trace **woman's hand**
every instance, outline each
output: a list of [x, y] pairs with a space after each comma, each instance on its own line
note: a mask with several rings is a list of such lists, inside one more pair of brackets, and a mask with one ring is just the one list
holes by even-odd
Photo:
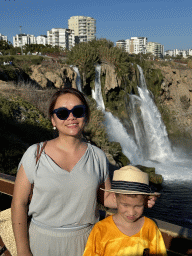
[[159, 196], [159, 195], [155, 196], [149, 196], [148, 200], [147, 205], [148, 208], [152, 208], [155, 204], [155, 202]]

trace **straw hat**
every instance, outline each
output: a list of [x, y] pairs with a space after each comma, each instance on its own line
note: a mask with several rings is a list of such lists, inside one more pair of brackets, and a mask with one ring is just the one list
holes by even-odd
[[110, 192], [125, 194], [135, 194], [154, 195], [160, 195], [160, 193], [154, 193], [152, 192], [150, 187], [149, 186], [149, 178], [148, 174], [133, 166], [129, 165], [123, 167], [118, 170], [114, 171], [113, 178], [111, 185], [111, 190], [101, 189], [108, 192]]

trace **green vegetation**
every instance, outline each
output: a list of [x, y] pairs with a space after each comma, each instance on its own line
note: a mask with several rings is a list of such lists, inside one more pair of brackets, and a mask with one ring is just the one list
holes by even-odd
[[46, 44], [48, 45], [38, 44], [27, 44], [23, 47], [23, 49], [24, 47], [23, 52], [26, 54], [30, 52], [31, 53], [41, 52], [41, 54], [44, 54], [42, 55], [49, 53], [54, 53], [58, 52], [56, 53], [63, 51], [57, 46], [53, 47], [53, 46]]
[[[103, 62], [114, 66], [118, 77], [127, 77], [132, 74], [132, 70], [131, 65], [129, 61], [129, 54], [124, 52], [118, 48], [113, 46], [113, 43], [105, 39], [101, 39], [99, 40], [94, 40], [90, 42], [78, 44], [71, 49], [72, 50], [67, 52], [67, 64], [74, 65], [78, 67], [81, 75], [84, 87], [89, 86], [91, 81], [94, 81], [95, 77], [95, 65]], [[90, 94], [90, 87], [89, 92]]]
[[[27, 45], [23, 46], [22, 50], [24, 54], [27, 54], [28, 52], [33, 53], [37, 52], [41, 52], [41, 54], [54, 53], [63, 52], [63, 50], [59, 47], [55, 46], [54, 48], [53, 46], [46, 44], [48, 45], [36, 44], [25, 44]], [[19, 47], [13, 47], [13, 46], [10, 41], [7, 42], [3, 40], [1, 40], [0, 43], [0, 52], [4, 55], [14, 55], [21, 54], [21, 48]]]
[[34, 143], [48, 139], [52, 137], [51, 124], [49, 120], [45, 118], [43, 114], [39, 110], [29, 103], [25, 101], [20, 97], [13, 96], [8, 98], [4, 97], [0, 94], [0, 120], [1, 124], [0, 129], [0, 138], [1, 142], [0, 153], [0, 172], [12, 174], [16, 173], [17, 166], [22, 155], [28, 146]]
[[182, 106], [183, 109], [187, 110], [190, 106], [190, 100], [186, 98], [188, 97], [185, 95], [183, 96], [181, 96], [180, 99]]

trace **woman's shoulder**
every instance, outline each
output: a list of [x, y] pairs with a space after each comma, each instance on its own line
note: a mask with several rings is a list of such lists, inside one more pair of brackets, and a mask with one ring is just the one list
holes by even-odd
[[88, 143], [88, 148], [93, 151], [93, 152], [99, 156], [101, 156], [105, 157], [105, 155], [104, 151], [95, 145], [94, 145], [90, 143]]
[[[37, 145], [38, 143], [34, 144], [33, 144], [28, 147], [25, 152], [23, 156], [23, 158], [28, 158], [30, 156], [31, 157], [32, 156], [36, 157], [37, 147]], [[43, 142], [41, 142], [39, 143], [40, 147], [43, 145]]]

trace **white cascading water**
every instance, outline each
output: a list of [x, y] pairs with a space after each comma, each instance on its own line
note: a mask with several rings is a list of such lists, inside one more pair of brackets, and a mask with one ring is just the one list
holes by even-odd
[[81, 80], [79, 71], [77, 67], [73, 66], [71, 66], [76, 73], [77, 74], [76, 83], [77, 88], [81, 93], [82, 91]]
[[[130, 103], [132, 111], [131, 119], [134, 127], [137, 144], [140, 148], [143, 153], [145, 159], [148, 159], [161, 162], [172, 159], [173, 155], [166, 128], [161, 118], [161, 115], [152, 98], [150, 93], [147, 88], [142, 68], [137, 65], [138, 69], [140, 73], [140, 84], [138, 90], [139, 96], [133, 95], [129, 95], [130, 99]], [[141, 112], [141, 116], [140, 118], [137, 112], [139, 106]], [[142, 124], [140, 119], [142, 118]]]
[[[139, 96], [131, 96], [132, 111], [132, 120], [135, 131], [135, 138], [128, 134], [128, 133], [118, 118], [114, 117], [110, 112], [106, 112], [101, 91], [100, 76], [100, 67], [98, 64], [95, 69], [96, 71], [95, 88], [92, 92], [92, 96], [96, 101], [98, 106], [103, 112], [105, 116], [105, 123], [110, 140], [119, 142], [121, 145], [123, 153], [128, 157], [132, 164], [136, 165], [138, 164], [150, 167], [155, 167], [156, 173], [162, 174], [165, 181], [171, 182], [174, 180], [178, 180], [181, 182], [187, 181], [192, 179], [192, 163], [190, 158], [186, 155], [182, 154], [176, 149], [172, 151], [170, 143], [168, 139], [166, 128], [161, 119], [161, 116], [147, 88], [144, 76], [141, 68], [138, 66], [140, 73], [140, 88], [138, 86]], [[141, 126], [135, 107], [136, 105], [140, 107], [141, 114], [143, 121]]]
[[105, 107], [102, 95], [101, 88], [100, 77], [101, 67], [100, 65], [96, 65], [95, 70], [96, 71], [95, 76], [95, 90], [92, 89], [92, 98], [94, 98], [96, 100], [98, 109], [102, 109], [100, 110], [105, 111]]
[[[131, 161], [136, 162], [139, 160], [139, 153], [137, 150], [137, 146], [133, 138], [127, 134], [126, 130], [121, 123], [118, 118], [114, 117], [110, 112], [106, 112], [101, 90], [100, 75], [101, 70], [101, 66], [97, 65], [95, 68], [96, 75], [95, 76], [95, 90], [92, 90], [92, 97], [96, 100], [97, 106], [104, 113], [105, 119], [105, 123], [109, 137], [110, 140], [113, 141], [119, 142], [121, 145], [123, 153], [128, 157]], [[131, 147], [127, 147], [127, 142], [130, 146]], [[135, 148], [134, 149], [134, 150], [131, 149]]]

